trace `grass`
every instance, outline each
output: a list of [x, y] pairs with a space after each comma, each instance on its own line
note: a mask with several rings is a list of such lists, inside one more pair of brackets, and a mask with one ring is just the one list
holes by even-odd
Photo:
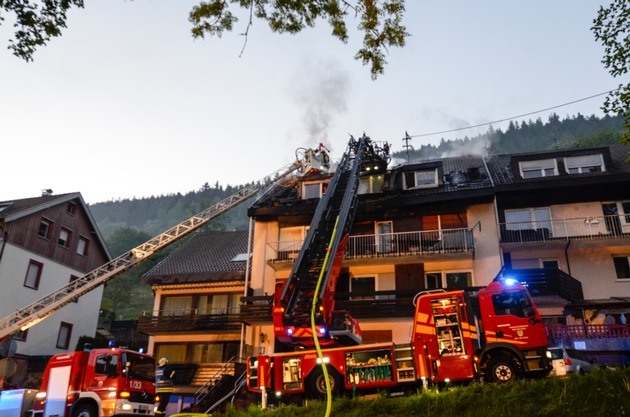
[[[381, 417], [385, 416], [418, 417], [506, 417], [530, 417], [534, 416], [549, 417], [594, 417], [598, 416], [617, 417], [630, 416], [630, 368], [622, 368], [615, 370], [599, 368], [587, 375], [577, 375], [566, 378], [548, 378], [540, 380], [523, 380], [507, 384], [472, 383], [466, 386], [456, 386], [439, 390], [432, 389], [405, 397], [389, 398], [384, 394], [368, 400], [359, 400], [342, 397], [334, 400], [331, 416], [340, 417]], [[326, 408], [325, 401], [309, 401], [303, 405], [281, 404], [272, 409], [263, 410], [258, 406], [251, 406], [245, 412], [230, 408], [223, 413], [214, 413], [212, 417], [324, 417]]]

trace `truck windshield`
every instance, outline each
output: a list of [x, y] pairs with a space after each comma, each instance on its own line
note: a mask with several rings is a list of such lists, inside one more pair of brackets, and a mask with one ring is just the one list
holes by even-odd
[[517, 317], [526, 318], [534, 316], [535, 312], [530, 296], [526, 291], [518, 291], [516, 292], [505, 292], [493, 295], [492, 299], [495, 312], [496, 315], [512, 315]]
[[126, 363], [129, 374], [129, 378], [151, 381], [155, 381], [155, 364], [153, 359], [149, 357], [134, 354], [127, 352], [123, 354], [123, 367]]

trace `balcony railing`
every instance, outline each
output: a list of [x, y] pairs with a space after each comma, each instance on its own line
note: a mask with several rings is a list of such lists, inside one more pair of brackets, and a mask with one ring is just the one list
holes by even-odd
[[[348, 243], [345, 258], [347, 260], [383, 257], [396, 257], [412, 255], [418, 255], [473, 252], [475, 248], [472, 229], [445, 229], [394, 233], [351, 236]], [[269, 242], [267, 246], [266, 260], [273, 262], [292, 262], [296, 259], [303, 243], [302, 239], [289, 241]]]
[[502, 243], [523, 243], [528, 242], [565, 241], [569, 239], [592, 240], [626, 238], [630, 237], [630, 215], [609, 215], [607, 216], [600, 216], [564, 219], [560, 220], [551, 220], [522, 222], [500, 223], [499, 228]]
[[586, 325], [546, 325], [548, 335], [552, 340], [565, 339], [578, 339], [625, 338], [630, 337], [630, 325], [626, 324], [590, 324]]
[[138, 331], [148, 334], [153, 334], [165, 332], [180, 332], [234, 330], [240, 330], [242, 321], [239, 308], [230, 309], [224, 308], [222, 309], [214, 309], [200, 313], [196, 310], [162, 310], [151, 312], [144, 312], [138, 321]]

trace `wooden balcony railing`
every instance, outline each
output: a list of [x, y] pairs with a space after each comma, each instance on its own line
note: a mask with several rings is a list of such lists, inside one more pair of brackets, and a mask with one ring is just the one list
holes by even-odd
[[630, 238], [630, 215], [608, 215], [598, 216], [553, 220], [499, 223], [499, 231], [501, 238], [501, 243], [517, 243], [536, 242], [576, 240], [592, 240]]
[[[345, 256], [345, 260], [385, 257], [398, 257], [412, 255], [419, 255], [474, 252], [475, 247], [473, 229], [460, 228], [456, 229], [425, 230], [419, 231], [350, 236]], [[266, 259], [270, 262], [294, 262], [303, 244], [303, 240], [291, 240], [289, 241], [268, 242], [266, 252]]]
[[223, 313], [211, 314], [199, 314], [189, 311], [166, 311], [152, 312], [146, 312], [139, 318], [137, 327], [139, 332], [150, 334], [183, 332], [233, 330], [240, 330], [242, 322], [240, 314], [237, 309], [229, 312], [227, 310]]

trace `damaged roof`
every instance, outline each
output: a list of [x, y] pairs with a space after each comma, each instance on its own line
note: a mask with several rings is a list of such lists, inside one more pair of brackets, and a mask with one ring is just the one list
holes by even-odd
[[210, 282], [242, 280], [245, 278], [248, 231], [213, 231], [209, 232], [196, 234], [175, 251], [142, 276], [141, 282], [153, 285], [166, 284]]
[[[360, 195], [359, 211], [386, 208], [393, 203], [397, 208], [408, 204], [419, 204], [480, 196], [491, 196], [493, 186], [482, 157], [478, 156], [461, 156], [426, 161], [394, 167], [386, 173], [382, 192]], [[253, 203], [248, 210], [248, 216], [255, 216], [266, 215], [272, 212], [280, 211], [294, 215], [307, 213], [312, 213], [320, 200], [316, 199], [305, 200], [300, 198], [300, 190], [302, 182], [328, 180], [333, 174], [324, 175], [320, 174], [316, 176], [287, 177], [266, 194]], [[438, 183], [436, 187], [403, 189], [403, 176], [407, 171], [437, 170]]]

